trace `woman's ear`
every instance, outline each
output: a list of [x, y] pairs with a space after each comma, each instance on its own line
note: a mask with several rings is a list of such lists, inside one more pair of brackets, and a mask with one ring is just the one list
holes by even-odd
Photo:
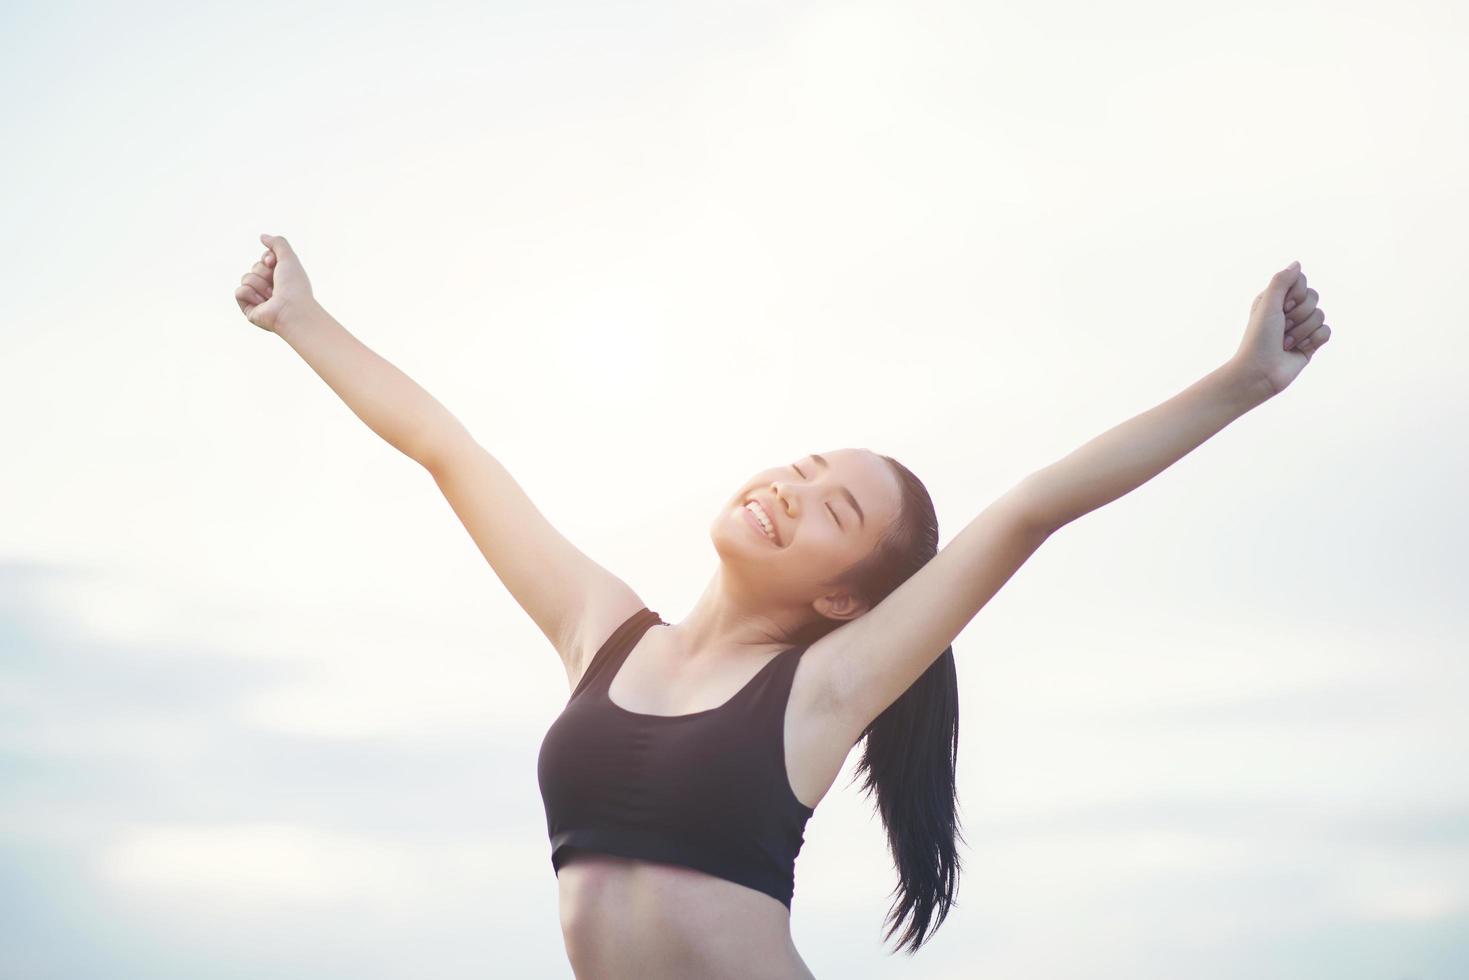
[[813, 608], [824, 617], [844, 621], [853, 619], [867, 611], [868, 605], [844, 589], [818, 597], [813, 603]]

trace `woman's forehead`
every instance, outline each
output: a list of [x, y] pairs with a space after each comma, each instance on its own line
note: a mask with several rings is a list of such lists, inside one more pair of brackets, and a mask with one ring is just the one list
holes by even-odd
[[871, 502], [869, 508], [882, 509], [886, 501], [886, 509], [895, 513], [900, 505], [901, 487], [899, 479], [886, 459], [871, 450], [860, 448], [843, 448], [808, 454], [819, 468], [823, 460], [826, 466], [834, 469], [839, 480]]
[[808, 458], [825, 461], [829, 465], [836, 465], [854, 475], [865, 470], [879, 473], [886, 464], [878, 454], [867, 449], [846, 447], [825, 450], [808, 454]]
[[864, 457], [871, 456], [874, 460], [878, 457], [869, 450], [848, 447], [826, 449], [819, 451], [813, 451], [806, 454], [807, 458], [817, 458], [824, 459], [829, 462], [854, 462], [859, 461]]

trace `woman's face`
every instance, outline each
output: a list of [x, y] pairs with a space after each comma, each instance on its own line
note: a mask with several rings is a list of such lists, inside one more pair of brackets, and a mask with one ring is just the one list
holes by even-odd
[[[900, 511], [901, 486], [891, 466], [875, 453], [862, 449], [843, 449], [820, 454], [810, 454], [754, 475], [726, 504], [712, 526], [710, 534], [727, 572], [734, 575], [745, 587], [780, 605], [809, 605], [825, 596], [819, 611], [835, 618], [849, 618], [865, 610], [858, 597], [852, 597], [853, 605], [831, 598], [837, 591], [820, 585], [869, 555]], [[765, 531], [746, 505], [755, 500], [773, 525], [773, 537]]]

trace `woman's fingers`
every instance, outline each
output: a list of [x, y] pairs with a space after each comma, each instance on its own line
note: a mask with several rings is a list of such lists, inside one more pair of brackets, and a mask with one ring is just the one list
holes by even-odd
[[266, 300], [250, 285], [242, 284], [235, 289], [235, 297], [242, 311], [248, 313], [248, 308], [263, 304]]
[[1324, 323], [1299, 343], [1295, 349], [1308, 356], [1329, 340], [1331, 333], [1330, 327]]
[[1308, 292], [1306, 276], [1302, 270], [1287, 292], [1283, 304], [1283, 311], [1289, 312], [1302, 301]]
[[272, 291], [271, 283], [261, 276], [253, 272], [248, 272], [243, 275], [241, 280], [242, 284], [250, 286], [257, 292], [266, 297], [269, 297]]
[[1312, 335], [1324, 322], [1324, 311], [1318, 308], [1313, 310], [1301, 322], [1288, 328], [1285, 334], [1284, 349], [1294, 349], [1306, 338]]
[[1300, 322], [1314, 309], [1319, 298], [1319, 294], [1313, 289], [1307, 289], [1302, 297], [1292, 303], [1288, 303], [1284, 311], [1288, 324]]
[[275, 254], [268, 249], [263, 255], [260, 261], [266, 264], [273, 269], [276, 262]]
[[268, 282], [273, 282], [273, 270], [262, 261], [257, 261], [252, 268], [251, 272], [255, 273]]

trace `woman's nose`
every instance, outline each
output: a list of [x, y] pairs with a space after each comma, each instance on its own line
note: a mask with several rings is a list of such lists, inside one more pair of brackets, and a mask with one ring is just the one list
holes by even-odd
[[791, 509], [791, 501], [789, 500], [785, 485], [776, 480], [770, 486], [772, 493], [775, 497], [779, 505], [789, 513]]

